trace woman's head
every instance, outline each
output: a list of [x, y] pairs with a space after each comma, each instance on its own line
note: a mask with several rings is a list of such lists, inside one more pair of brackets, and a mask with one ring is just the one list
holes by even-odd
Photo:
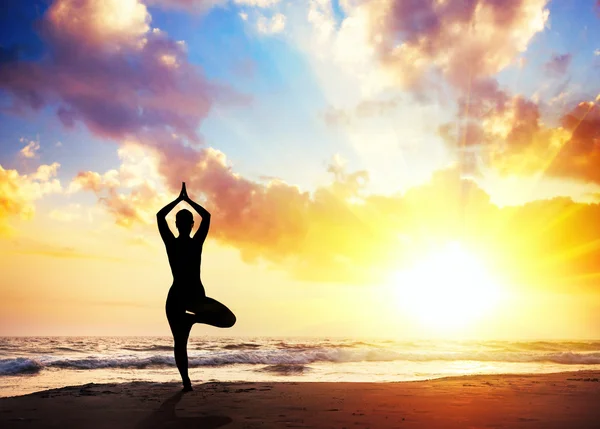
[[180, 235], [184, 235], [188, 236], [191, 232], [194, 222], [192, 213], [186, 209], [181, 209], [176, 215], [176, 226], [179, 231]]

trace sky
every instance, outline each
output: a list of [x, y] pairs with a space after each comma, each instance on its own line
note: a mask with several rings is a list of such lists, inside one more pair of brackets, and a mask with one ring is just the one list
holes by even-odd
[[[568, 339], [600, 338], [600, 6], [597, 0], [305, 0], [7, 0], [0, 17], [0, 335], [169, 335], [163, 306], [172, 280], [165, 251], [156, 227], [156, 212], [177, 196], [184, 181], [190, 196], [212, 213], [211, 229], [203, 250], [202, 279], [208, 295], [226, 304], [237, 316], [237, 324], [228, 330], [196, 325], [191, 335], [382, 337], [387, 338]], [[184, 202], [166, 218], [175, 232], [174, 215]]]

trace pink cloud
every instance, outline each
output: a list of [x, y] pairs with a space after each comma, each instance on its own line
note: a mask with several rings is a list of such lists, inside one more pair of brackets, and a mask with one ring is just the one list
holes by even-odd
[[[490, 197], [472, 180], [462, 179], [464, 172], [454, 168], [436, 172], [427, 183], [409, 189], [405, 194], [387, 195], [367, 194], [363, 191], [369, 175], [364, 171], [348, 171], [341, 160], [335, 158], [328, 169], [334, 180], [310, 193], [276, 179], [263, 183], [256, 182], [235, 173], [222, 152], [208, 148], [196, 152], [168, 146], [154, 149], [156, 166], [165, 167], [161, 157], [175, 160], [174, 168], [162, 171], [173, 187], [185, 179], [191, 197], [201, 202], [213, 215], [209, 239], [237, 248], [245, 261], [263, 260], [301, 280], [353, 284], [371, 284], [384, 281], [390, 270], [400, 269], [430, 247], [456, 239], [473, 251], [482, 252], [501, 274], [529, 287], [573, 287], [573, 276], [595, 272], [599, 249], [567, 259], [559, 257], [565, 249], [578, 247], [597, 240], [600, 230], [597, 221], [600, 205], [576, 203], [567, 198], [533, 202], [522, 206], [500, 208], [490, 202]], [[102, 196], [101, 201], [120, 226], [130, 227], [137, 223], [148, 225], [155, 231], [152, 216], [167, 198], [143, 190], [147, 184], [134, 185], [131, 193], [121, 192], [125, 168], [115, 172], [81, 174], [77, 182]], [[523, 101], [513, 99], [505, 112], [526, 110], [532, 107]], [[523, 162], [527, 152], [523, 146], [516, 154], [519, 162]], [[565, 222], [543, 223], [539, 219], [553, 219], [565, 217]], [[547, 264], [543, 270], [528, 269], [534, 264]], [[565, 225], [592, 225], [585, 228], [569, 228]], [[546, 228], [542, 234], [535, 225]], [[553, 238], [561, 233], [560, 242]], [[592, 285], [582, 280], [581, 285]]]
[[48, 56], [37, 62], [12, 60], [4, 63], [0, 73], [0, 88], [6, 89], [13, 97], [13, 110], [20, 111], [27, 108], [38, 109], [47, 105], [57, 105], [57, 115], [65, 126], [70, 127], [81, 121], [96, 135], [117, 139], [149, 131], [164, 130], [172, 131], [193, 142], [199, 142], [200, 138], [196, 131], [214, 102], [243, 100], [224, 86], [207, 81], [199, 67], [188, 62], [185, 43], [171, 40], [164, 32], [150, 27], [151, 18], [143, 4], [136, 0], [55, 0], [39, 23], [39, 31], [48, 48]]
[[510, 64], [519, 53], [523, 52], [532, 37], [543, 29], [549, 12], [545, 8], [548, 0], [448, 0], [443, 2], [435, 0], [412, 1], [402, 0], [379, 1], [367, 2], [371, 17], [371, 33], [372, 43], [384, 64], [396, 73], [398, 80], [406, 87], [423, 93], [436, 86], [439, 79], [466, 93], [473, 82], [488, 79]]
[[[460, 160], [469, 160], [472, 154], [461, 154], [460, 150], [469, 150], [478, 145], [488, 143], [483, 121], [491, 112], [498, 116], [504, 115], [506, 109], [512, 109], [512, 96], [500, 87], [495, 77], [497, 73], [514, 64], [517, 57], [523, 53], [534, 36], [544, 30], [549, 14], [547, 7], [548, 0], [449, 0], [445, 1], [429, 0], [418, 1], [400, 0], [360, 2], [368, 10], [370, 18], [370, 42], [385, 69], [394, 75], [399, 86], [412, 92], [419, 99], [438, 96], [442, 99], [448, 95], [457, 98], [458, 110], [455, 124], [448, 124], [439, 130], [454, 148], [462, 148], [457, 152]], [[524, 122], [515, 132], [522, 133], [527, 132]], [[472, 170], [470, 163], [463, 168]]]

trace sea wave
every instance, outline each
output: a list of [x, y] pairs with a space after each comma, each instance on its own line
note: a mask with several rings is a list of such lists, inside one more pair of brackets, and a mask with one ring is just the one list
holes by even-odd
[[[374, 348], [353, 349], [341, 348], [324, 348], [305, 350], [290, 350], [274, 349], [268, 350], [256, 349], [248, 350], [206, 351], [189, 355], [189, 367], [220, 366], [239, 364], [278, 366], [300, 366], [315, 363], [386, 362], [400, 361], [415, 362], [438, 361], [468, 361], [526, 363], [550, 363], [567, 365], [600, 364], [600, 352], [521, 352], [487, 351], [435, 352], [411, 352]], [[76, 358], [64, 356], [41, 356], [35, 359], [19, 357], [0, 360], [0, 375], [13, 375], [39, 372], [42, 368], [55, 368], [85, 370], [114, 368], [121, 369], [134, 369], [171, 367], [175, 365], [172, 353], [165, 354], [121, 355], [91, 355], [84, 358]]]
[[40, 371], [44, 366], [39, 362], [33, 359], [24, 358], [20, 357], [21, 358], [7, 359], [0, 359], [0, 375], [6, 375], [29, 374], [36, 373]]
[[310, 370], [310, 367], [304, 365], [290, 364], [278, 364], [274, 365], [270, 365], [260, 368], [255, 371], [260, 372], [265, 372], [280, 375], [300, 375]]
[[[499, 352], [600, 352], [600, 341], [587, 340], [565, 341], [443, 341], [436, 340], [420, 341], [338, 339], [317, 338], [313, 339], [273, 338], [202, 338], [196, 337], [189, 340], [190, 349], [207, 350], [236, 350], [275, 349], [297, 351], [328, 349], [344, 349], [348, 350], [381, 349], [409, 352], [434, 351], [467, 351], [471, 350]], [[61, 352], [108, 353], [117, 353], [121, 350], [141, 352], [168, 351], [172, 350], [172, 338], [168, 337], [0, 337], [0, 352], [20, 356]]]
[[143, 347], [145, 346], [140, 347], [132, 346], [125, 346], [121, 347], [122, 350], [133, 351], [143, 352], [154, 351], [173, 351], [173, 346], [159, 345], [151, 345]]
[[241, 343], [237, 344], [229, 344], [225, 345], [222, 347], [223, 349], [232, 350], [254, 349], [262, 347], [262, 345], [253, 343]]
[[54, 351], [59, 351], [73, 352], [80, 353], [83, 351], [78, 349], [70, 347], [65, 347], [59, 346], [54, 349]]

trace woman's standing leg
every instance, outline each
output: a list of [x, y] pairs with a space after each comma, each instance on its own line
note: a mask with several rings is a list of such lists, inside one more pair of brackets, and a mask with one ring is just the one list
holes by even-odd
[[194, 321], [192, 316], [184, 313], [183, 317], [179, 317], [177, 322], [173, 325], [171, 327], [174, 339], [174, 352], [175, 362], [180, 373], [185, 391], [192, 390], [191, 383], [188, 372], [188, 362], [187, 345], [190, 331]]
[[185, 391], [192, 390], [191, 383], [188, 372], [188, 364], [187, 345], [189, 334], [194, 323], [194, 316], [186, 313], [184, 301], [175, 290], [171, 289], [167, 298], [166, 307], [166, 313], [173, 337], [174, 341], [174, 356], [176, 365], [180, 373]]

